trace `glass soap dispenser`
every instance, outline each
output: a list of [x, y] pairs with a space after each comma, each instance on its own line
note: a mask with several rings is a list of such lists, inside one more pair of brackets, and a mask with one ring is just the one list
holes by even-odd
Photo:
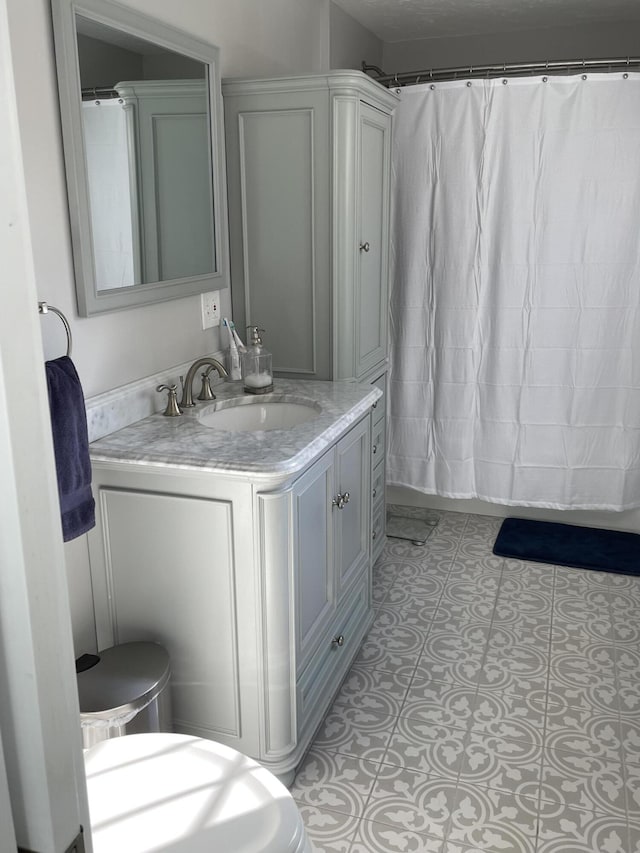
[[241, 364], [244, 389], [245, 393], [260, 394], [273, 392], [272, 355], [263, 345], [259, 334], [265, 330], [254, 326], [248, 326], [250, 337], [246, 351], [241, 355], [242, 360]]

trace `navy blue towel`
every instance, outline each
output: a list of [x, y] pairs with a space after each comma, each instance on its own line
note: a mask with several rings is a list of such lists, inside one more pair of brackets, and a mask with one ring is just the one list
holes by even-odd
[[47, 380], [63, 533], [63, 540], [68, 541], [78, 537], [95, 526], [95, 504], [91, 489], [91, 469], [86, 414], [83, 391], [74, 364], [67, 355], [45, 363]]
[[493, 553], [500, 556], [564, 566], [625, 574], [640, 575], [640, 535], [635, 533], [518, 518], [509, 516], [503, 522], [493, 548]]

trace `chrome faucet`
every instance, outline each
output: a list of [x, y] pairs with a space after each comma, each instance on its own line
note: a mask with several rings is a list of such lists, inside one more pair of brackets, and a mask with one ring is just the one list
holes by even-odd
[[198, 370], [206, 365], [210, 365], [210, 369], [215, 368], [222, 378], [228, 378], [228, 373], [224, 366], [217, 359], [210, 357], [204, 357], [195, 361], [191, 366], [188, 371], [184, 382], [182, 398], [179, 405], [181, 409], [194, 407], [193, 394], [192, 387], [194, 378]]

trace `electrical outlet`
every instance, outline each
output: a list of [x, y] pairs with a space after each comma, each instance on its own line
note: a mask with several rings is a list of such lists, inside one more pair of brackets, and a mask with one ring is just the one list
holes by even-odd
[[220, 325], [220, 312], [219, 291], [213, 291], [201, 294], [202, 318], [202, 328], [205, 329]]

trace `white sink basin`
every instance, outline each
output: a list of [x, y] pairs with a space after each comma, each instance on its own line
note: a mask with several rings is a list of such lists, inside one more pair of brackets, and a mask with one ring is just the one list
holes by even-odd
[[313, 401], [263, 400], [256, 398], [242, 398], [231, 401], [222, 401], [207, 409], [198, 416], [199, 423], [210, 428], [234, 432], [279, 430], [286, 429], [305, 423], [317, 417], [321, 412], [321, 407]]

